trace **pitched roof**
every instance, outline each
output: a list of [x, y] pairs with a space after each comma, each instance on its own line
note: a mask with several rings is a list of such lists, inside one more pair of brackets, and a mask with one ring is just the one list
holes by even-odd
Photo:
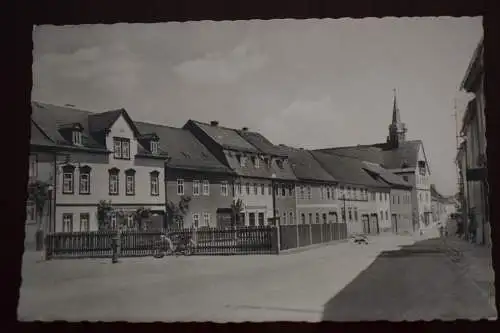
[[195, 125], [205, 133], [209, 137], [220, 146], [225, 149], [240, 151], [245, 152], [258, 152], [258, 149], [251, 144], [238, 134], [236, 130], [220, 126], [221, 125], [214, 126], [205, 123], [192, 120], [187, 121]]
[[161, 150], [167, 152], [171, 158], [168, 163], [169, 167], [205, 171], [211, 171], [216, 172], [233, 173], [230, 169], [217, 160], [202, 143], [197, 140], [192, 133], [185, 129], [171, 127], [167, 126], [142, 122], [135, 122], [136, 126], [141, 133], [155, 133], [159, 138]]
[[422, 140], [412, 140], [410, 141], [405, 141], [400, 143], [398, 148], [392, 148], [386, 143], [381, 143], [370, 145], [362, 145], [347, 147], [338, 147], [316, 150], [316, 151], [335, 155], [355, 158], [360, 160], [378, 164], [387, 169], [397, 169], [402, 168], [403, 164], [406, 163], [407, 167], [417, 167], [418, 153], [419, 149], [422, 144]]
[[236, 130], [238, 134], [239, 134], [247, 141], [264, 153], [275, 156], [286, 157], [288, 154], [284, 151], [280, 149], [272, 143], [265, 137], [259, 133], [246, 130]]
[[32, 121], [31, 120], [31, 124], [30, 143], [31, 145], [35, 145], [51, 147], [55, 147], [57, 145], [52, 141], [39, 129], [39, 127]]
[[32, 102], [32, 120], [48, 139], [57, 145], [64, 146], [72, 146], [71, 142], [60, 133], [60, 128], [69, 124], [78, 124], [83, 127], [82, 136], [82, 140], [83, 148], [106, 151], [105, 145], [97, 140], [92, 134], [89, 124], [89, 115], [93, 114], [92, 112], [64, 106], [60, 106], [37, 102]]
[[335, 182], [337, 181], [332, 175], [327, 172], [313, 156], [310, 151], [302, 149], [298, 149], [288, 146], [280, 145], [278, 149], [279, 149], [284, 153], [288, 154], [289, 160], [293, 171], [296, 177], [301, 180], [310, 181]]
[[324, 169], [340, 182], [351, 184], [355, 184], [381, 188], [385, 188], [390, 187], [384, 182], [375, 180], [370, 174], [365, 171], [363, 162], [355, 158], [342, 156], [334, 154], [329, 154], [317, 151], [312, 151], [311, 153]]
[[368, 162], [363, 162], [365, 169], [372, 173], [376, 174], [380, 177], [386, 182], [391, 185], [402, 186], [410, 188], [412, 187], [412, 185], [406, 181], [400, 176], [393, 173], [379, 165], [374, 163]]

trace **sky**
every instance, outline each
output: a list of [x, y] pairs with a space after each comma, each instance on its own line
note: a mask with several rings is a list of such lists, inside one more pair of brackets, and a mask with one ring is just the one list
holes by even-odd
[[218, 22], [208, 21], [177, 23], [58, 26], [36, 26], [33, 30], [33, 100], [60, 105], [71, 104], [79, 108], [97, 111], [125, 108], [134, 121], [146, 121], [181, 127], [190, 119], [208, 122], [217, 119], [223, 127], [246, 128], [260, 132], [275, 144], [284, 144], [312, 149], [384, 142], [388, 133], [395, 88], [402, 120], [408, 127], [407, 139], [421, 139], [431, 168], [431, 179], [442, 194], [449, 195], [456, 192], [456, 169], [454, 163], [456, 152], [456, 122], [453, 116], [455, 100], [460, 119], [469, 96], [458, 90], [476, 45], [483, 34], [482, 17], [444, 18], [394, 18], [224, 21]]

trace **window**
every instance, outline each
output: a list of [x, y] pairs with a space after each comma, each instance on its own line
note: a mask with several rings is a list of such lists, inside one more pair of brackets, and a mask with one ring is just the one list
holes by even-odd
[[374, 192], [371, 193], [372, 199], [372, 201], [376, 201], [376, 193]]
[[32, 178], [36, 178], [37, 176], [37, 156], [35, 155], [30, 155], [29, 158], [29, 177]]
[[[327, 187], [325, 188], [326, 192], [326, 197], [329, 201], [331, 198], [331, 193], [332, 195], [331, 190], [331, 188], [330, 187]], [[323, 195], [324, 197], [324, 192]]]
[[352, 221], [352, 209], [350, 206], [348, 209], [348, 215], [349, 221]]
[[403, 180], [408, 182], [408, 176], [404, 175], [403, 177], [402, 175]]
[[295, 224], [294, 219], [294, 215], [292, 211], [290, 211], [289, 214], [289, 224]]
[[113, 169], [108, 170], [109, 174], [109, 194], [112, 195], [118, 195], [119, 193], [119, 171], [117, 168], [113, 168]]
[[65, 167], [64, 165], [62, 169], [63, 173], [63, 194], [73, 194], [74, 192], [74, 171], [75, 167], [71, 165], [66, 165]]
[[63, 215], [63, 219], [62, 232], [72, 232], [73, 230], [73, 214], [69, 213], [64, 213]]
[[151, 196], [159, 196], [159, 172], [157, 171], [152, 171], [150, 174], [150, 192]]
[[265, 195], [265, 184], [261, 184], [260, 188], [261, 186], [261, 195]]
[[26, 205], [26, 222], [27, 224], [31, 224], [36, 223], [36, 211], [34, 202], [28, 201]]
[[308, 220], [309, 224], [312, 224], [313, 222], [313, 214], [311, 213], [308, 214], [309, 219]]
[[301, 199], [305, 199], [305, 190], [303, 185], [300, 185], [300, 197]]
[[249, 213], [249, 225], [251, 226], [255, 226], [255, 213]]
[[385, 201], [388, 201], [389, 199], [389, 194], [387, 193], [385, 193]]
[[253, 184], [254, 194], [254, 195], [258, 195], [258, 185], [259, 184], [255, 183]]
[[383, 211], [380, 211], [380, 220], [382, 221], [384, 218]]
[[264, 214], [263, 212], [259, 212], [258, 215], [258, 225], [260, 226], [264, 226]]
[[272, 184], [268, 184], [268, 195], [272, 195]]
[[246, 194], [249, 195], [250, 195], [250, 184], [248, 183], [245, 184], [246, 190]]
[[302, 224], [306, 224], [306, 220], [305, 215], [303, 212], [301, 215], [301, 222]]
[[193, 196], [199, 196], [200, 194], [200, 181], [198, 180], [193, 180]]
[[127, 225], [129, 228], [133, 228], [135, 223], [134, 219], [134, 215], [133, 214], [129, 214], [128, 216], [127, 214]]
[[255, 168], [259, 168], [260, 166], [260, 160], [258, 156], [254, 158], [254, 162]]
[[241, 167], [245, 167], [246, 165], [246, 158], [245, 156], [241, 156], [240, 159], [240, 165]]
[[379, 193], [379, 201], [382, 201], [382, 193]]
[[80, 231], [83, 232], [89, 231], [89, 213], [81, 213], [80, 216]]
[[79, 193], [82, 194], [89, 194], [90, 192], [90, 174], [91, 168], [87, 166], [82, 166], [84, 167], [80, 167], [79, 186]]
[[114, 154], [114, 158], [117, 159], [130, 159], [130, 139], [122, 138], [116, 138], [116, 136], [113, 140]]
[[159, 142], [157, 140], [154, 140], [150, 141], [150, 149], [152, 154], [158, 154], [159, 146]]
[[318, 224], [320, 223], [320, 214], [318, 213], [316, 213], [316, 217], [315, 215], [316, 219], [315, 223], [316, 221], [316, 224]]
[[388, 212], [386, 209], [385, 214], [385, 219], [388, 220]]
[[283, 169], [284, 165], [283, 160], [279, 159], [278, 159], [276, 161], [277, 166], [281, 169]]
[[281, 194], [282, 196], [286, 196], [286, 186], [285, 184], [281, 184]]
[[204, 213], [203, 217], [204, 221], [204, 226], [205, 226], [209, 227], [210, 225], [210, 213]]
[[126, 189], [126, 195], [135, 195], [135, 170], [133, 169], [129, 169], [125, 171]]
[[74, 145], [82, 145], [82, 133], [79, 131], [73, 131], [72, 134], [72, 141]]
[[[210, 186], [209, 185], [209, 181], [207, 180], [203, 180], [203, 195], [209, 195]], [[240, 191], [241, 193], [241, 188]]]
[[398, 194], [397, 199], [397, 203], [399, 206], [400, 202], [400, 197]]
[[289, 196], [293, 196], [293, 186], [291, 183], [288, 187], [288, 192]]
[[184, 195], [184, 180], [182, 179], [177, 179], [177, 194], [180, 195]]
[[311, 200], [312, 198], [312, 193], [311, 186], [308, 186], [307, 189], [307, 196], [308, 200]]
[[354, 220], [357, 221], [358, 221], [358, 214], [357, 207], [354, 207]]
[[193, 226], [197, 228], [199, 225], [199, 214], [197, 213], [193, 213]]
[[115, 212], [112, 212], [111, 215], [110, 220], [111, 224], [111, 228], [114, 229], [117, 227], [117, 216]]
[[221, 184], [221, 195], [224, 196], [228, 196], [228, 185], [227, 181], [222, 181]]
[[346, 221], [346, 212], [344, 207], [342, 207], [341, 210], [341, 214], [344, 221]]
[[327, 222], [327, 214], [325, 213], [322, 214], [323, 224], [326, 224]]

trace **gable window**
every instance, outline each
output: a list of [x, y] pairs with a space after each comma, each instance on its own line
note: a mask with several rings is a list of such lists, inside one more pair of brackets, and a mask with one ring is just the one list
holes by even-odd
[[136, 171], [133, 169], [129, 169], [125, 171], [126, 179], [126, 195], [135, 195], [135, 175]]
[[121, 138], [115, 137], [114, 139], [113, 137], [114, 157], [116, 159], [130, 159], [130, 139], [125, 138]]
[[111, 168], [113, 169], [108, 170], [109, 174], [109, 194], [112, 195], [118, 195], [119, 193], [119, 169], [115, 168]]
[[200, 181], [198, 180], [193, 180], [193, 196], [199, 196], [200, 194]]
[[63, 216], [62, 232], [72, 232], [73, 230], [73, 214], [71, 213], [64, 213]]
[[81, 213], [80, 216], [80, 230], [81, 232], [85, 232], [89, 231], [89, 213]]
[[228, 196], [228, 185], [227, 181], [222, 181], [221, 184], [221, 195], [224, 196]]
[[63, 175], [63, 194], [73, 194], [74, 192], [74, 171], [75, 167], [71, 165], [66, 165], [62, 167]]
[[157, 171], [152, 171], [150, 174], [150, 192], [151, 196], [158, 196], [159, 194], [159, 172]]
[[265, 195], [265, 184], [261, 184], [261, 195]]
[[81, 168], [80, 166], [79, 186], [79, 193], [82, 194], [90, 194], [90, 176], [91, 168], [88, 166], [82, 166]]
[[[207, 180], [203, 180], [203, 195], [209, 195], [210, 188], [209, 183], [209, 181]], [[240, 191], [241, 193], [241, 189], [240, 187]]]
[[254, 162], [255, 168], [259, 168], [260, 166], [260, 160], [258, 156], [254, 158]]
[[177, 195], [184, 195], [184, 180], [182, 179], [177, 179]]
[[82, 133], [78, 130], [74, 130], [72, 133], [72, 141], [74, 145], [82, 145]]
[[153, 141], [150, 141], [150, 150], [152, 154], [158, 154], [159, 146], [159, 141], [155, 140], [151, 140]]

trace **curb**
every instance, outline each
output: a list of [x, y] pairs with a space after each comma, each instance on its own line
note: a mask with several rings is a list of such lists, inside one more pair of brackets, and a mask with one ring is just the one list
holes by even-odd
[[314, 244], [306, 246], [295, 248], [283, 250], [280, 250], [279, 254], [277, 255], [285, 255], [302, 252], [313, 249], [323, 247], [335, 245], [347, 242], [348, 240], [349, 239], [346, 239], [342, 240], [337, 240], [324, 243]]

